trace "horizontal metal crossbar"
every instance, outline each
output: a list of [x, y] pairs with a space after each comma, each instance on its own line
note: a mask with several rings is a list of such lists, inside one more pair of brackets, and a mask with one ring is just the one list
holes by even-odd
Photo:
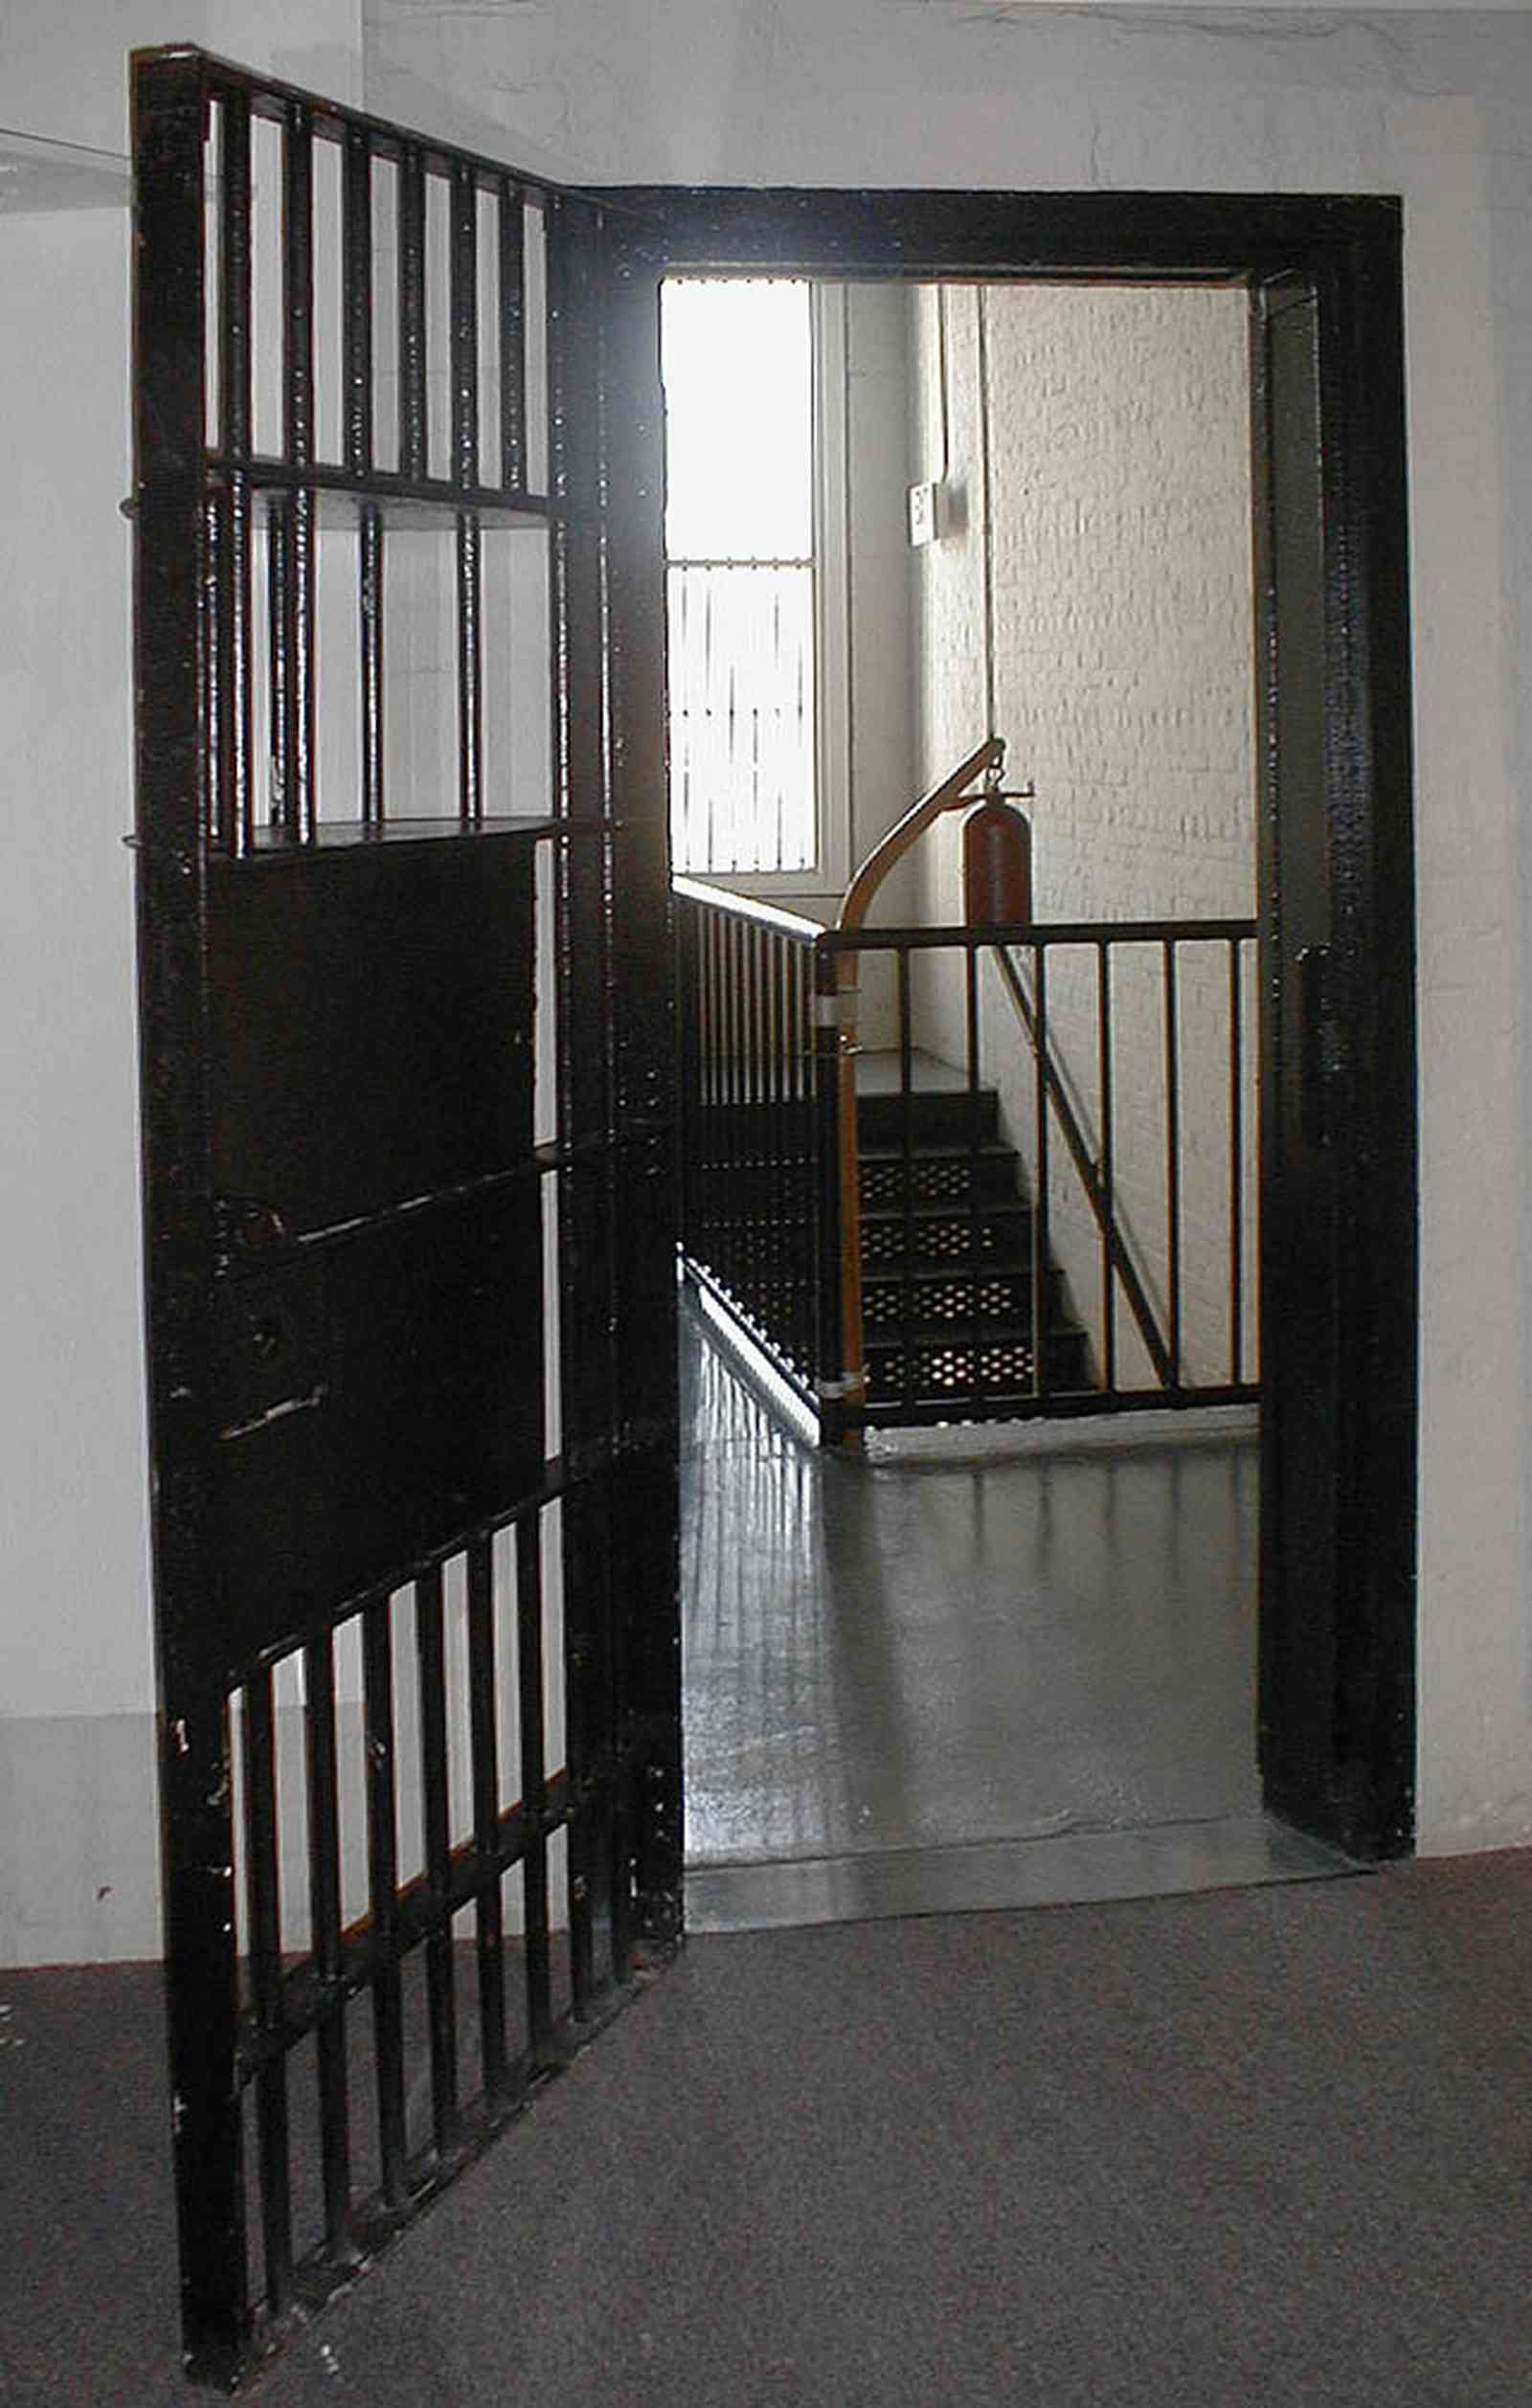
[[357, 1996], [372, 1986], [381, 1972], [449, 1924], [506, 1872], [523, 1861], [534, 1839], [547, 1839], [567, 1824], [574, 1810], [567, 1775], [561, 1771], [548, 1778], [544, 1810], [534, 1816], [520, 1803], [500, 1814], [496, 1847], [487, 1857], [471, 1838], [451, 1851], [446, 1887], [439, 1897], [424, 1872], [394, 1893], [392, 1932], [385, 1941], [370, 1915], [341, 1933], [340, 1960], [333, 1975], [323, 1977], [311, 1956], [283, 1974], [278, 2010], [269, 2022], [250, 2016], [241, 2031], [238, 2053], [239, 2080], [247, 2083], [263, 2064], [289, 2050], [318, 2026], [338, 2002]]

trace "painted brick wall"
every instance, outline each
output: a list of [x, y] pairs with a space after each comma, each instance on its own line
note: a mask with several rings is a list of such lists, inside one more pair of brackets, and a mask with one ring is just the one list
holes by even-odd
[[[1010, 782], [1034, 781], [1035, 911], [1042, 921], [1251, 915], [1255, 908], [1250, 418], [1246, 296], [1224, 288], [1019, 286], [922, 288], [912, 294], [915, 475], [947, 478], [948, 534], [913, 556], [921, 782], [959, 761], [990, 725], [1007, 739]], [[1183, 1136], [1180, 1151], [1183, 1364], [1188, 1378], [1222, 1382], [1233, 1369], [1228, 1278], [1231, 1208], [1228, 964], [1222, 948], [1194, 948], [1178, 957]], [[1114, 994], [1116, 1184], [1119, 1207], [1156, 1303], [1165, 1308], [1169, 1256], [1160, 960], [1147, 947], [1125, 961]], [[1093, 963], [1084, 953], [1052, 957], [1048, 1001], [1056, 1046], [1093, 1137], [1099, 1122]], [[1099, 1241], [1077, 1182], [1057, 1147], [1049, 1189], [1055, 1248], [1100, 1356]], [[985, 1058], [1014, 1136], [1030, 1152], [1032, 1084], [1008, 1009], [992, 984], [983, 1009]], [[962, 1059], [962, 996], [954, 962], [935, 962], [919, 986], [922, 1040], [949, 1059]], [[1247, 1264], [1253, 1265], [1253, 964], [1243, 978], [1241, 1229]], [[923, 907], [930, 919], [960, 919], [957, 822], [950, 822], [925, 854]], [[1137, 1378], [1145, 1362], [1118, 1312], [1123, 1376]]]

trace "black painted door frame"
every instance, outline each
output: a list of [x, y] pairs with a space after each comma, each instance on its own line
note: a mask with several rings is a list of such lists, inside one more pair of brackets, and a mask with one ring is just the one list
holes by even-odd
[[[611, 192], [635, 406], [613, 414], [629, 490], [654, 491], [664, 479], [656, 357], [658, 285], [665, 273], [735, 270], [862, 278], [1210, 280], [1241, 281], [1250, 293], [1260, 777], [1262, 1514], [1259, 1746], [1266, 1802], [1285, 1818], [1366, 1860], [1407, 1852], [1412, 1842], [1415, 1772], [1416, 1137], [1412, 828], [1400, 203], [1385, 198], [644, 188]], [[615, 649], [630, 663], [621, 710], [630, 729], [663, 717], [663, 575], [652, 515], [614, 530]]]

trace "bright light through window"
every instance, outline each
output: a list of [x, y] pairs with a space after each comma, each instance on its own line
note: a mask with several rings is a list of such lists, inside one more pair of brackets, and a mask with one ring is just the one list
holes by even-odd
[[665, 391], [672, 852], [682, 871], [752, 874], [811, 870], [816, 860], [813, 363], [810, 287], [803, 281], [684, 280], [665, 284], [662, 313], [662, 370]]
[[667, 425], [666, 548], [671, 558], [802, 559], [812, 552], [812, 382], [809, 285], [801, 281], [667, 281], [663, 293], [662, 357]]

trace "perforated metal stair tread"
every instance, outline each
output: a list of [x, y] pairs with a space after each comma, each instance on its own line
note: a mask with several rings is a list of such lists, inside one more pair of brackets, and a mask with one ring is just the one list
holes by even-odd
[[[957, 1316], [950, 1320], [926, 1321], [884, 1331], [869, 1328], [866, 1334], [867, 1353], [897, 1351], [909, 1342], [918, 1347], [966, 1345], [972, 1341], [973, 1324], [971, 1316]], [[1034, 1335], [1031, 1317], [983, 1316], [979, 1328], [980, 1342], [1024, 1340], [1029, 1345]], [[1050, 1321], [1046, 1333], [1048, 1345], [1073, 1345], [1084, 1340], [1086, 1333], [1082, 1326], [1066, 1318]]]
[[1061, 1272], [1049, 1259], [1034, 1282], [1032, 1205], [1025, 1193], [1020, 1153], [1000, 1135], [994, 1091], [932, 1092], [918, 1088], [908, 1099], [885, 1091], [858, 1110], [865, 1356], [870, 1405], [960, 1406], [966, 1396], [1031, 1403], [1042, 1385], [1060, 1396], [1089, 1391], [1087, 1332], [1070, 1317]]
[[[1017, 1163], [1020, 1158], [1015, 1148], [994, 1138], [983, 1138], [976, 1145], [960, 1139], [914, 1137], [910, 1148], [911, 1158], [917, 1160], [940, 1159], [968, 1163], [971, 1159]], [[900, 1140], [859, 1141], [858, 1153], [861, 1162], [902, 1162], [905, 1151]]]

